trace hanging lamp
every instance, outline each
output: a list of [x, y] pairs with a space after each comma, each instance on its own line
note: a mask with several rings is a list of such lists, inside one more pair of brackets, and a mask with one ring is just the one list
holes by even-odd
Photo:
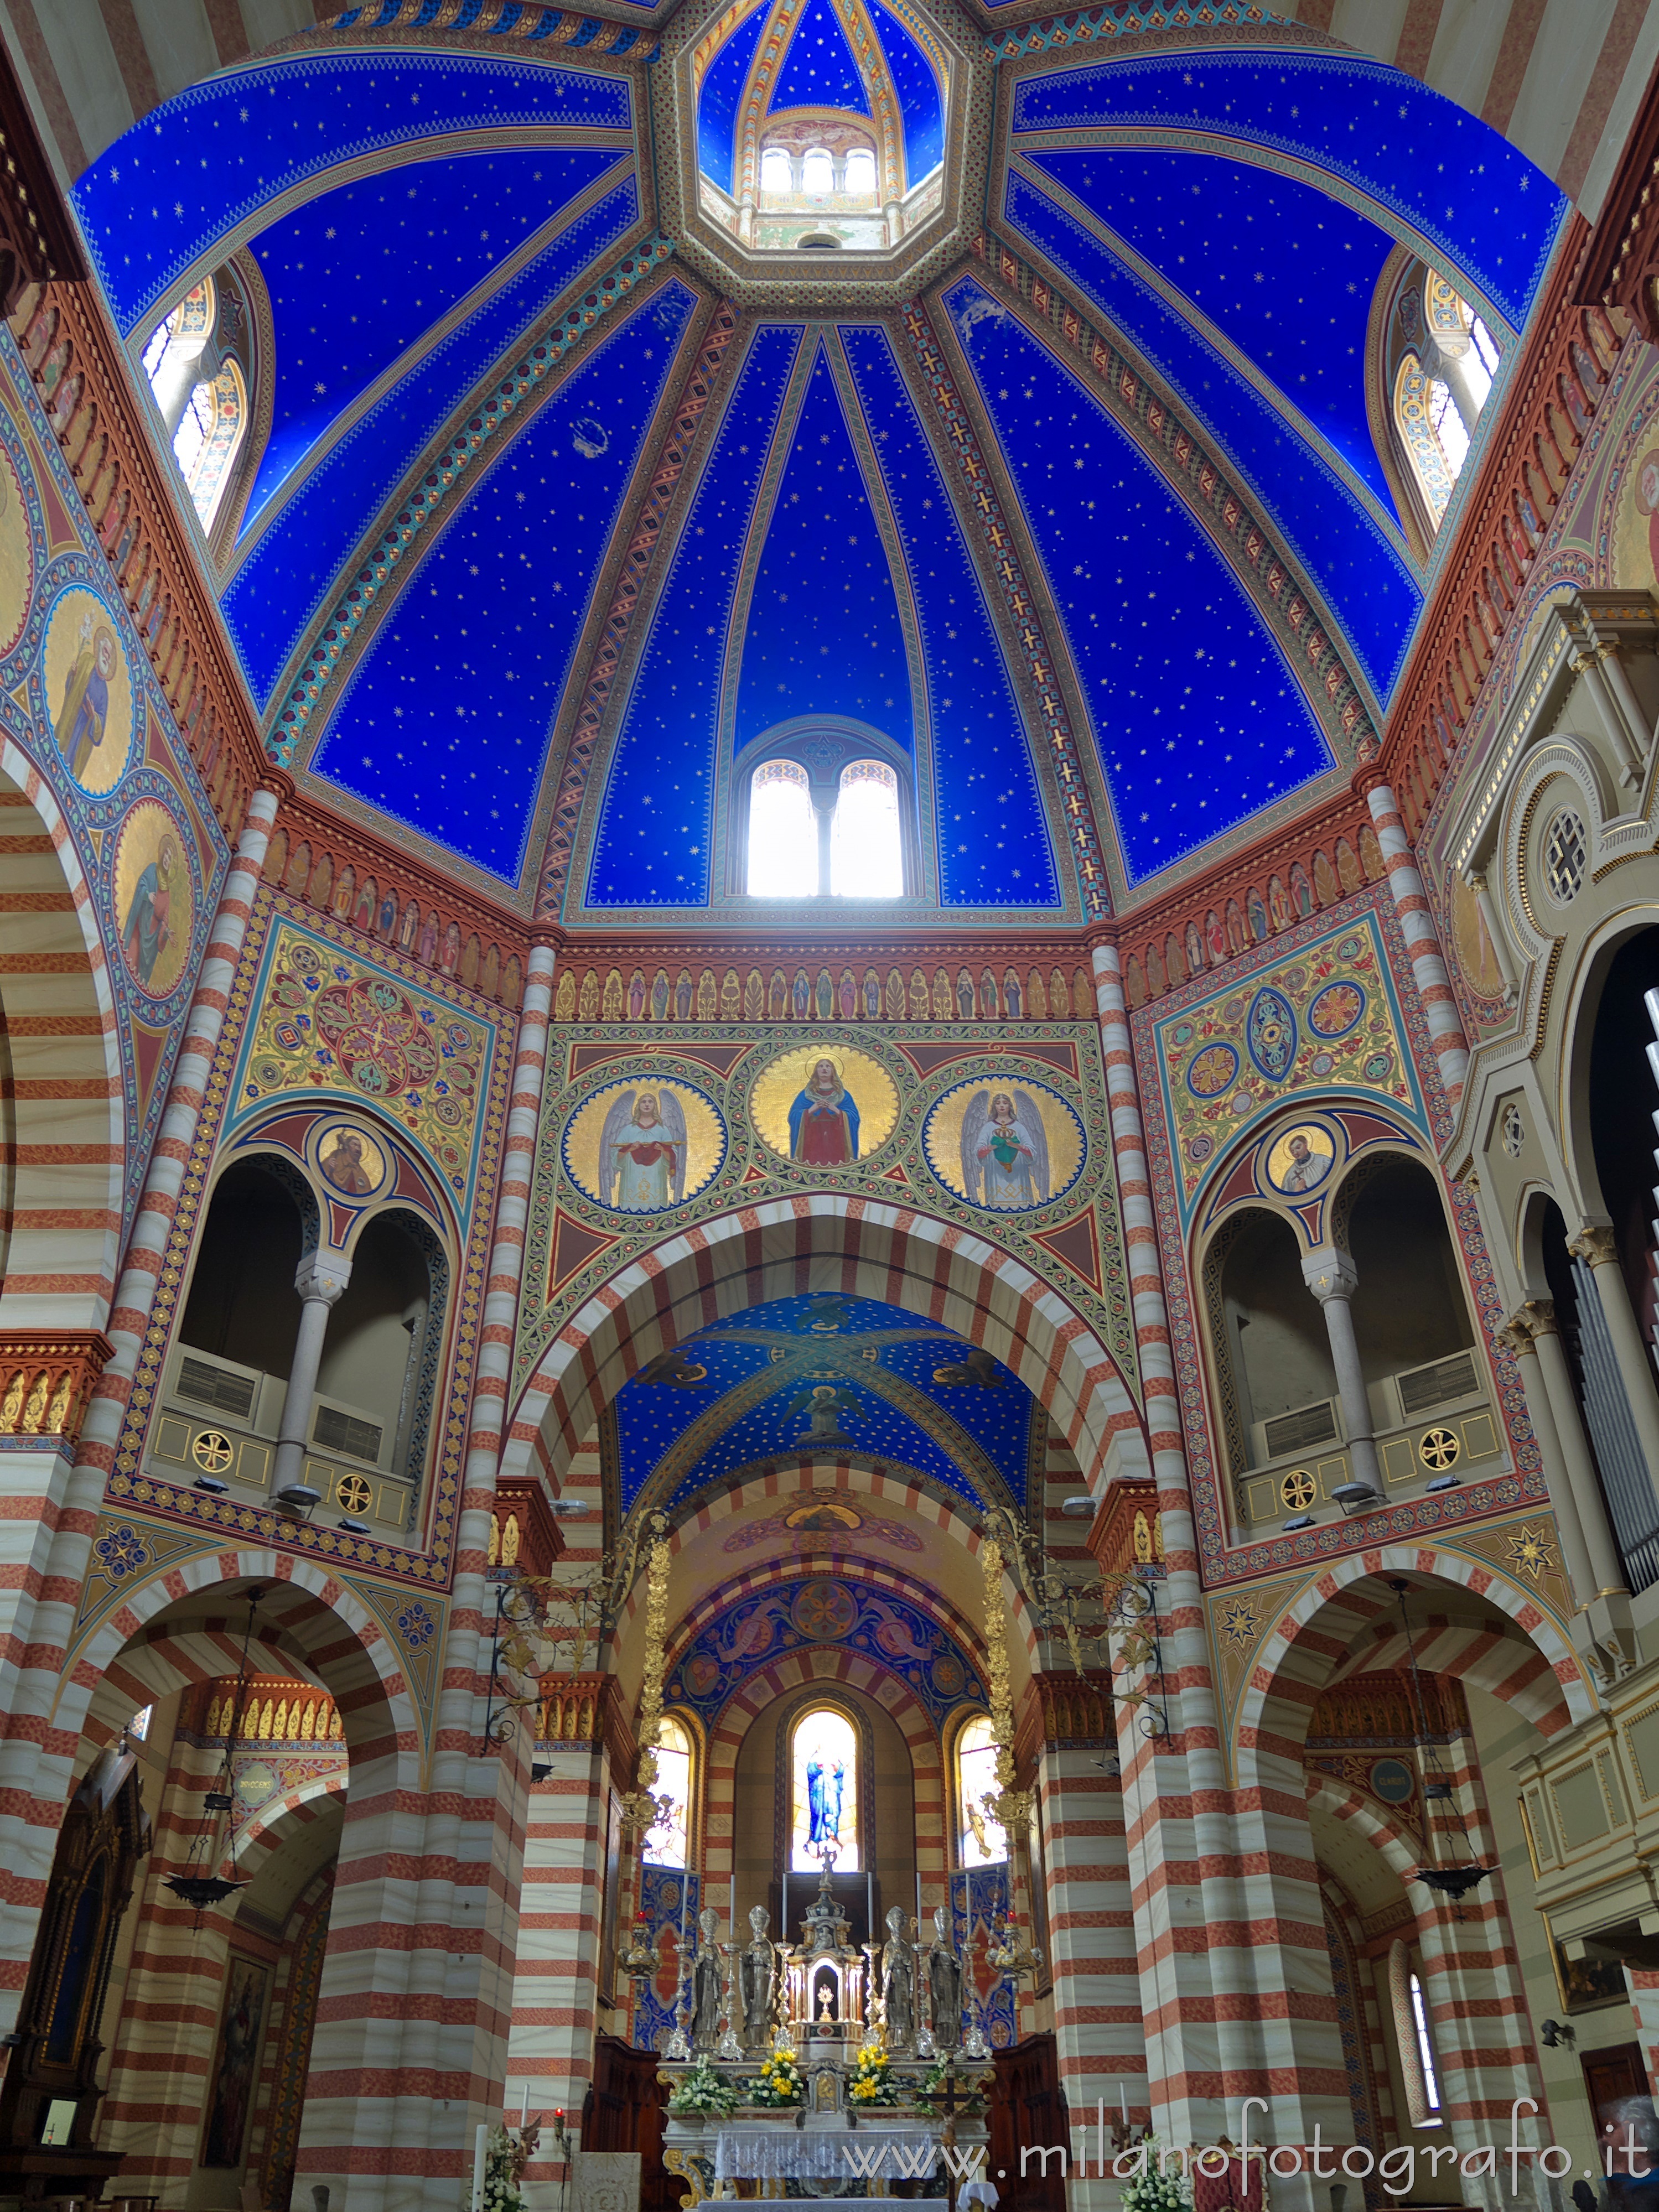
[[209, 1817], [194, 1838], [183, 1871], [163, 1878], [163, 1886], [195, 1911], [198, 1923], [204, 1911], [247, 1884], [246, 1881], [231, 1878], [209, 1870], [220, 1863], [221, 1852], [217, 1845], [221, 1821], [234, 1811], [234, 1796], [233, 1762], [252, 1680], [251, 1641], [257, 1607], [267, 1591], [262, 1587], [247, 1590], [248, 1616], [231, 1713], [228, 1721], [223, 1762], [215, 1786], [204, 1794], [204, 1805]]
[[[1467, 1823], [1455, 1805], [1453, 1783], [1442, 1766], [1438, 1749], [1431, 1738], [1413, 1637], [1406, 1611], [1405, 1596], [1410, 1585], [1401, 1578], [1389, 1583], [1396, 1595], [1407, 1648], [1418, 1729], [1417, 1746], [1420, 1761], [1431, 1771], [1425, 1775], [1423, 1790], [1425, 1801], [1450, 1804], [1469, 1855], [1469, 1863], [1441, 1865], [1433, 1862], [1415, 1869], [1413, 1876], [1455, 1900], [1460, 1919], [1462, 1901], [1495, 1870], [1479, 1863], [1468, 1839]], [[1431, 1853], [1434, 1838], [1432, 1827], [1425, 1823]]]

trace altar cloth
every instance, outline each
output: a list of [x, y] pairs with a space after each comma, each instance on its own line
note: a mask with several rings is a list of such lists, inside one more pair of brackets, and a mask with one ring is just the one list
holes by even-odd
[[856, 2129], [848, 2129], [844, 2115], [811, 2115], [803, 2129], [765, 2124], [720, 2126], [715, 2139], [715, 2179], [927, 2179], [937, 2161], [939, 2131], [910, 2123], [879, 2123], [860, 2116]]

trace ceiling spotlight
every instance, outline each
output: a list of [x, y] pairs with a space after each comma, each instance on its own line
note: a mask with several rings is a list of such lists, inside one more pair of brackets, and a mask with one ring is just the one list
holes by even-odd
[[337, 1525], [343, 1530], [354, 1535], [366, 1535], [372, 1533], [368, 1523], [355, 1516], [342, 1515]]
[[192, 1486], [197, 1490], [215, 1497], [226, 1494], [228, 1489], [228, 1482], [212, 1474], [203, 1474], [195, 1478]]
[[289, 1484], [276, 1494], [277, 1506], [291, 1516], [296, 1516], [310, 1512], [321, 1500], [321, 1492], [314, 1487], [303, 1482]]
[[1283, 1525], [1283, 1533], [1295, 1533], [1317, 1525], [1316, 1516], [1311, 1513], [1303, 1513], [1287, 1519]]
[[551, 1501], [550, 1510], [555, 1517], [585, 1518], [592, 1510], [588, 1500], [579, 1498], [560, 1498]]
[[1329, 1494], [1346, 1515], [1352, 1510], [1364, 1510], [1382, 1502], [1381, 1495], [1368, 1481], [1353, 1480], [1334, 1486]]
[[1425, 1492], [1430, 1494], [1442, 1492], [1461, 1486], [1461, 1479], [1454, 1474], [1445, 1473], [1433, 1477], [1425, 1483]]
[[1095, 1500], [1087, 1494], [1066, 1498], [1062, 1504], [1061, 1513], [1068, 1517], [1092, 1517], [1096, 1510]]

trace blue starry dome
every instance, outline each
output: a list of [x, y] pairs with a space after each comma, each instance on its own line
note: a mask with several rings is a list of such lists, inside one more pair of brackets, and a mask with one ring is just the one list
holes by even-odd
[[1414, 77], [1267, 22], [1248, 40], [1192, 32], [1177, 48], [1090, 16], [1090, 40], [1020, 17], [973, 24], [957, 0], [614, 0], [619, 21], [532, 6], [462, 35], [343, 16], [167, 100], [87, 167], [72, 194], [90, 264], [180, 487], [270, 757], [319, 799], [416, 848], [475, 891], [585, 927], [780, 925], [809, 896], [866, 901], [932, 924], [1071, 927], [1124, 912], [1220, 849], [1287, 823], [1346, 785], [1398, 700], [1481, 442], [1564, 250], [1569, 205], [1510, 141]]

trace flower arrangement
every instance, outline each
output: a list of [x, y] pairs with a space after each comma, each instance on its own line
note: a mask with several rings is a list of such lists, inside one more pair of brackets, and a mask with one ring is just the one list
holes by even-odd
[[888, 2054], [878, 2043], [860, 2048], [849, 2084], [849, 2095], [855, 2103], [866, 2106], [890, 2106], [899, 2101], [900, 2085], [891, 2075]]
[[793, 2053], [778, 2050], [764, 2062], [760, 2075], [749, 2081], [744, 2091], [745, 2100], [752, 2105], [771, 2107], [790, 2107], [804, 2103], [805, 2085]]
[[729, 2118], [738, 2105], [738, 2095], [706, 2057], [697, 2061], [681, 2079], [666, 2106], [667, 2112], [675, 2117]]
[[504, 2124], [498, 2123], [487, 2139], [483, 2200], [484, 2212], [525, 2212], [518, 2185], [524, 2162]]
[[1191, 2212], [1192, 2199], [1189, 2183], [1179, 2162], [1168, 2172], [1159, 2171], [1158, 2145], [1150, 2140], [1136, 2148], [1144, 2153], [1139, 2171], [1120, 2183], [1122, 2212]]

